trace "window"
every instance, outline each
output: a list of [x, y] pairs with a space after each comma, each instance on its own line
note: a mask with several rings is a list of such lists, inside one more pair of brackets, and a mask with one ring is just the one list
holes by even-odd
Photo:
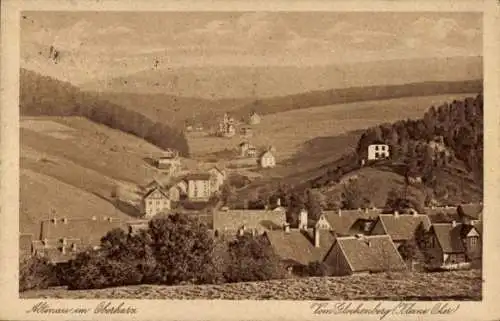
[[375, 158], [380, 158], [380, 155], [377, 151], [375, 154]]
[[470, 249], [476, 249], [478, 245], [478, 237], [469, 237], [468, 242], [469, 240], [469, 245]]
[[381, 150], [384, 151], [385, 151], [386, 146], [381, 146]]

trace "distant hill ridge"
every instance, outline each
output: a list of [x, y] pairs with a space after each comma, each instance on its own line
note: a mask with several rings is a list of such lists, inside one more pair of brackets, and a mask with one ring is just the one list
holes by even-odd
[[97, 123], [135, 135], [161, 148], [175, 148], [184, 156], [189, 156], [189, 148], [183, 132], [161, 121], [156, 121], [140, 112], [138, 108], [132, 110], [105, 100], [92, 93], [84, 92], [69, 83], [54, 79], [25, 69], [20, 69], [20, 113], [24, 116], [83, 116]]
[[142, 112], [152, 117], [166, 119], [173, 124], [182, 125], [187, 121], [196, 121], [204, 123], [212, 123], [216, 118], [226, 112], [230, 112], [234, 117], [241, 118], [247, 117], [253, 111], [263, 115], [314, 107], [347, 103], [421, 96], [427, 96], [447, 94], [476, 93], [482, 90], [482, 80], [452, 81], [438, 81], [402, 84], [403, 85], [390, 85], [344, 88], [308, 92], [299, 94], [258, 99], [249, 98], [221, 99], [206, 99], [194, 97], [177, 97], [169, 94], [153, 93], [107, 92], [99, 92], [98, 96], [103, 99], [108, 100], [132, 110], [140, 106]]

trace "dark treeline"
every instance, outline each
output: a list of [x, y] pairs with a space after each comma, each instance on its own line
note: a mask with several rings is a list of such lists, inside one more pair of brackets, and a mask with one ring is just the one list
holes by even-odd
[[[473, 176], [478, 185], [482, 185], [483, 165], [483, 97], [480, 93], [474, 98], [469, 97], [464, 100], [445, 103], [437, 107], [432, 107], [425, 113], [423, 118], [415, 120], [404, 120], [391, 124], [385, 124], [369, 129], [361, 135], [357, 148], [358, 155], [364, 158], [367, 152], [368, 145], [377, 142], [383, 142], [390, 146], [392, 160], [406, 162], [408, 170], [412, 176], [421, 176], [431, 182], [433, 169], [445, 167], [455, 159], [463, 162], [468, 170]], [[442, 149], [437, 153], [428, 144], [434, 140]]]
[[482, 80], [470, 80], [468, 81], [444, 82], [432, 82], [412, 83], [400, 85], [388, 85], [376, 86], [354, 87], [317, 91], [280, 97], [267, 98], [255, 101], [247, 105], [235, 113], [238, 115], [248, 115], [251, 111], [255, 111], [261, 114], [270, 114], [290, 110], [335, 104], [349, 103], [366, 101], [381, 100], [399, 98], [421, 96], [478, 92], [482, 90]]
[[47, 76], [43, 76], [29, 70], [21, 69], [20, 76], [20, 109], [21, 115], [30, 116], [83, 116], [92, 121], [123, 131], [141, 138], [161, 148], [173, 148], [179, 151], [182, 156], [189, 156], [189, 147], [183, 132], [159, 121], [152, 120], [140, 113], [98, 98], [95, 94], [82, 91], [69, 83], [60, 81]]

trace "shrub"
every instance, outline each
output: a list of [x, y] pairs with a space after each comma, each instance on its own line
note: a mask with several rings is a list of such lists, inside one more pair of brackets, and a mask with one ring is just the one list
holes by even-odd
[[148, 232], [151, 238], [152, 252], [156, 260], [156, 264], [153, 278], [156, 283], [167, 284], [177, 284], [181, 282], [200, 283], [206, 282], [211, 276], [207, 275], [207, 271], [213, 271], [213, 259], [212, 255], [214, 247], [214, 242], [208, 232], [208, 228], [203, 224], [192, 218], [185, 215], [176, 214], [163, 217], [154, 218], [150, 223]]
[[101, 251], [90, 250], [92, 251], [80, 252], [75, 259], [69, 262], [68, 268], [66, 270], [67, 275], [66, 280], [69, 290], [92, 289], [98, 289], [108, 286], [108, 282], [102, 268], [106, 264], [106, 259]]
[[318, 277], [323, 276], [327, 276], [329, 275], [328, 266], [322, 262], [318, 261], [314, 261], [309, 263], [306, 270], [307, 270], [307, 274], [310, 276]]
[[244, 235], [229, 244], [228, 255], [228, 261], [225, 273], [225, 279], [229, 282], [236, 282], [259, 281], [284, 278], [286, 274], [285, 268], [281, 263], [279, 258], [274, 252], [269, 244], [264, 237], [253, 237], [249, 235]]
[[44, 258], [36, 256], [29, 256], [21, 259], [19, 265], [19, 291], [24, 291], [32, 289], [43, 289], [47, 288], [55, 282], [56, 282], [56, 276], [54, 267]]

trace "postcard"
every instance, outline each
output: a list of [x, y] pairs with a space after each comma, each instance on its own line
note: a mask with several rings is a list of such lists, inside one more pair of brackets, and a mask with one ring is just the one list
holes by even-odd
[[496, 302], [500, 281], [496, 273], [499, 260], [496, 210], [499, 192], [499, 98], [500, 1], [292, 1], [288, 2], [196, 1], [2, 1], [1, 112], [1, 318], [20, 320], [276, 320], [459, 320], [493, 320], [500, 317]]

